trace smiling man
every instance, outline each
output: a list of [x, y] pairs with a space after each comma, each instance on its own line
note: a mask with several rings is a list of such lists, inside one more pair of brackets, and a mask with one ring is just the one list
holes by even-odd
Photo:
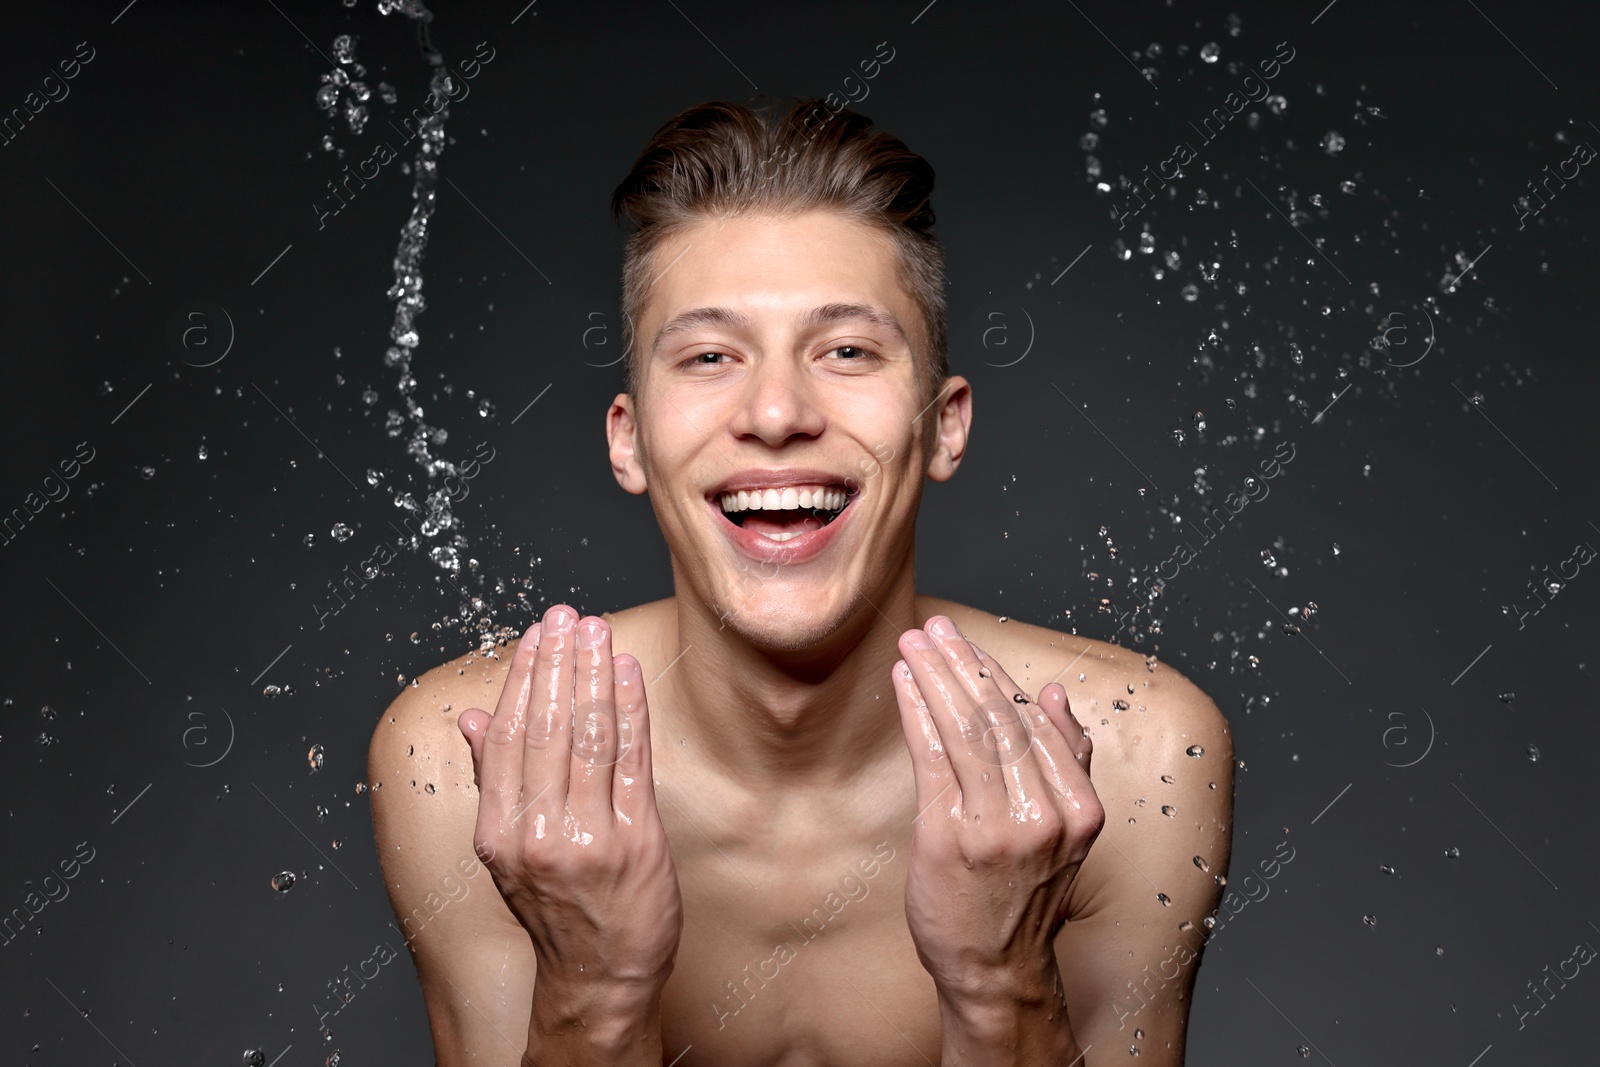
[[917, 593], [913, 537], [924, 481], [954, 476], [973, 426], [971, 385], [947, 372], [942, 254], [932, 232], [932, 168], [862, 116], [809, 100], [781, 112], [713, 102], [680, 114], [660, 130], [613, 196], [614, 211], [638, 224], [626, 251], [627, 385], [605, 417], [612, 472], [626, 492], [648, 495], [671, 556], [675, 596], [598, 617], [556, 604], [513, 647], [440, 665], [397, 698], [374, 731], [369, 757], [375, 827], [387, 886], [419, 971], [439, 1064], [1033, 1065], [1180, 1064], [1199, 953], [1229, 859], [1233, 758], [1225, 720], [1203, 693], [1157, 659]]

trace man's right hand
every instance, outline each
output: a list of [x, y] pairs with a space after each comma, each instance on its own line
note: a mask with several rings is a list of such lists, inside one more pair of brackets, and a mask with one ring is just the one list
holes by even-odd
[[654, 795], [648, 711], [640, 664], [632, 655], [613, 656], [607, 623], [559, 603], [521, 637], [494, 714], [475, 707], [463, 711], [457, 722], [471, 749], [480, 801], [473, 843], [509, 908], [530, 934], [536, 957], [534, 1028], [553, 1037], [567, 1030], [587, 1031], [596, 1013], [658, 1019], [660, 993], [672, 969], [682, 928], [682, 907], [677, 875]]

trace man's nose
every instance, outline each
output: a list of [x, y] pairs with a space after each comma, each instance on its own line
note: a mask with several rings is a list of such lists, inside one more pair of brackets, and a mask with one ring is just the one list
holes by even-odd
[[729, 428], [736, 436], [755, 436], [776, 447], [796, 435], [815, 436], [821, 432], [824, 422], [815, 383], [810, 378], [803, 363], [787, 358], [759, 360], [745, 384]]

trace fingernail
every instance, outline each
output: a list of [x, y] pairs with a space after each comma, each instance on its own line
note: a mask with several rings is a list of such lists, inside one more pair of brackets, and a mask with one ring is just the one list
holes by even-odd
[[906, 632], [904, 636], [907, 643], [914, 648], [926, 650], [932, 650], [935, 646], [926, 633], [919, 629], [913, 629]]
[[936, 617], [928, 623], [926, 629], [931, 633], [942, 638], [952, 638], [959, 635], [952, 621], [944, 617]]
[[605, 624], [596, 618], [583, 622], [578, 629], [578, 646], [586, 648], [595, 647], [600, 644], [605, 632]]
[[547, 613], [546, 620], [554, 633], [563, 633], [570, 631], [577, 621], [577, 616], [571, 609], [564, 606], [558, 606]]

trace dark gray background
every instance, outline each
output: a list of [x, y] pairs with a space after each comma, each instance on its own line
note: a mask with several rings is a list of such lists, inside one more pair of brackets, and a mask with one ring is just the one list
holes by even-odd
[[[619, 385], [617, 307], [621, 236], [606, 214], [609, 193], [655, 128], [706, 99], [830, 92], [885, 39], [897, 52], [859, 108], [932, 161], [950, 273], [951, 366], [975, 383], [975, 442], [957, 478], [928, 488], [918, 539], [922, 591], [1155, 652], [1206, 688], [1231, 719], [1239, 753], [1234, 880], [1290, 841], [1296, 855], [1205, 955], [1190, 1028], [1192, 1064], [1334, 1062], [1539, 1063], [1579, 1051], [1600, 992], [1587, 967], [1520, 1030], [1513, 1004], [1584, 941], [1600, 945], [1592, 899], [1598, 578], [1586, 567], [1523, 628], [1501, 610], [1584, 540], [1596, 546], [1595, 183], [1589, 166], [1520, 231], [1513, 200], [1582, 141], [1600, 147], [1590, 5], [1493, 3], [1085, 4], [559, 4], [439, 5], [433, 41], [454, 62], [486, 40], [497, 52], [450, 116], [417, 355], [418, 397], [458, 463], [486, 440], [497, 453], [457, 508], [477, 571], [448, 583], [425, 555], [408, 552], [320, 630], [312, 607], [325, 585], [393, 538], [393, 487], [427, 482], [382, 421], [399, 396], [384, 361], [395, 238], [410, 209], [411, 179], [392, 164], [319, 232], [313, 206], [344, 162], [365, 158], [396, 110], [377, 103], [365, 136], [330, 123], [313, 102], [335, 35], [354, 32], [369, 84], [389, 80], [407, 111], [427, 90], [412, 24], [336, 1], [209, 4], [114, 0], [11, 12], [0, 108], [10, 111], [86, 39], [97, 56], [0, 154], [5, 223], [4, 512], [18, 506], [84, 440], [97, 452], [72, 485], [5, 546], [0, 778], [6, 787], [0, 910], [8, 912], [84, 840], [95, 858], [0, 956], [0, 1063], [235, 1063], [251, 1047], [282, 1064], [432, 1063], [424, 1005], [381, 886], [363, 781], [368, 735], [402, 681], [471, 646], [455, 621], [463, 593], [483, 596], [496, 625], [519, 627], [558, 599], [593, 613], [671, 594], [668, 558], [646, 502], [617, 490], [605, 463], [601, 415]], [[1170, 585], [1158, 635], [1115, 633], [1139, 581], [1283, 440], [1296, 458]], [[1201, 155], [1122, 232], [1085, 170], [1091, 153], [1111, 184], [1167, 157], [1179, 139]], [[1208, 146], [1189, 129], [1285, 39], [1297, 52], [1272, 85], [1288, 107], [1236, 119]], [[237, 340], [216, 366], [167, 342], [168, 321], [196, 299], [226, 308]], [[312, 1003], [382, 940], [403, 952], [332, 1021], [333, 1043], [320, 1042]], [[1296, 637], [1282, 623], [1310, 601], [1320, 608]]]

